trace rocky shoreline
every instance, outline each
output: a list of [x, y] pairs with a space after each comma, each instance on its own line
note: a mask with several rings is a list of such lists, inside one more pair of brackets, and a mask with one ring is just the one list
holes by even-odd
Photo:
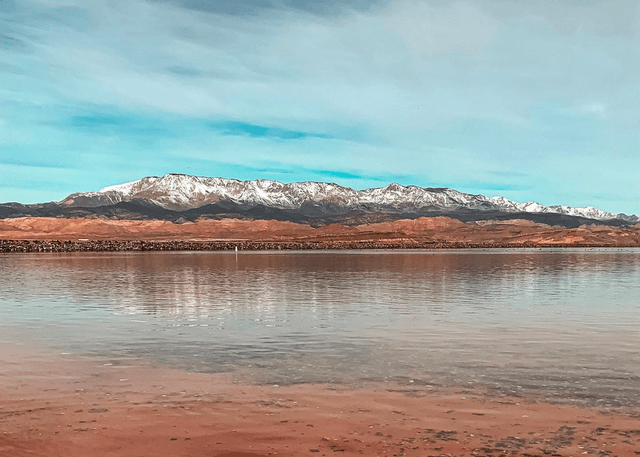
[[432, 241], [397, 240], [329, 241], [243, 241], [155, 241], [133, 240], [98, 240], [76, 241], [40, 240], [0, 240], [0, 253], [69, 252], [107, 252], [130, 251], [236, 251], [273, 251], [312, 250], [360, 250], [383, 249], [489, 249], [556, 248], [588, 248], [611, 247], [621, 248], [638, 246], [634, 244], [626, 245], [615, 245], [584, 243], [479, 243]]

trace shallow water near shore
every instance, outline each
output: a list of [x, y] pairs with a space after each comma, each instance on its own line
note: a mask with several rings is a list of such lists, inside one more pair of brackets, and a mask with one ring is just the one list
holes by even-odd
[[354, 385], [387, 380], [410, 385], [480, 389], [508, 395], [526, 395], [589, 406], [640, 406], [640, 249], [526, 249], [520, 250], [291, 252], [121, 253], [21, 254], [0, 255], [0, 343], [35, 346], [43, 353], [67, 353], [117, 365], [133, 359], [197, 372], [224, 372], [256, 383], [285, 384], [327, 382]]

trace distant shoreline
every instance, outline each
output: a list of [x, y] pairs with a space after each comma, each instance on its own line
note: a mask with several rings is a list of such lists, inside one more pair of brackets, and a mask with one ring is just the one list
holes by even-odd
[[105, 240], [70, 241], [44, 240], [0, 240], [0, 253], [70, 252], [117, 252], [178, 251], [236, 251], [252, 251], [343, 250], [410, 250], [481, 249], [515, 249], [538, 248], [640, 248], [637, 244], [621, 245], [582, 243], [482, 243], [395, 240], [391, 241], [307, 241], [303, 240], [283, 241], [179, 241]]
[[243, 251], [405, 249], [513, 249], [550, 247], [640, 247], [640, 225], [626, 228], [592, 225], [570, 229], [518, 220], [506, 221], [490, 221], [483, 223], [466, 223], [445, 217], [425, 218], [353, 226], [337, 224], [319, 227], [273, 220], [239, 220], [235, 219], [203, 220], [193, 223], [176, 224], [157, 220], [115, 220], [40, 218], [0, 219], [0, 252], [155, 251], [225, 251], [238, 249]]

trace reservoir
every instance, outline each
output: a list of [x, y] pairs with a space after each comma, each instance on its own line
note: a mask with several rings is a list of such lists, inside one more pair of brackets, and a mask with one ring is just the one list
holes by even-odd
[[23, 254], [0, 254], [0, 342], [6, 345], [28, 346], [42, 354], [70, 354], [115, 365], [137, 361], [193, 372], [224, 373], [244, 382], [285, 385], [316, 383], [355, 385], [386, 381], [434, 388], [453, 387], [477, 390], [497, 395], [522, 396], [587, 406], [640, 406], [640, 249], [522, 249], [518, 250], [258, 252], [188, 252]]

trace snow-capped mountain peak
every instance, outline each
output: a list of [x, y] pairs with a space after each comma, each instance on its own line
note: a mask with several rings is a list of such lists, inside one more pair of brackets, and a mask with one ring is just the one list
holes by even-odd
[[297, 182], [286, 184], [276, 181], [266, 180], [242, 181], [234, 179], [202, 177], [179, 174], [168, 174], [161, 177], [147, 177], [137, 181], [106, 187], [96, 192], [78, 193], [69, 196], [60, 203], [67, 206], [90, 207], [109, 205], [137, 199], [146, 200], [166, 209], [180, 211], [201, 207], [205, 205], [226, 201], [245, 206], [261, 205], [282, 210], [298, 210], [308, 207], [335, 214], [348, 212], [353, 210], [409, 213], [431, 209], [448, 210], [464, 209], [477, 210], [489, 210], [516, 213], [553, 213], [599, 220], [619, 219], [628, 222], [636, 222], [640, 219], [635, 215], [613, 214], [593, 207], [575, 208], [567, 206], [545, 206], [535, 202], [518, 203], [501, 196], [488, 198], [482, 195], [464, 193], [450, 188], [423, 188], [412, 185], [408, 186], [392, 183], [384, 187], [359, 190], [323, 182]]

